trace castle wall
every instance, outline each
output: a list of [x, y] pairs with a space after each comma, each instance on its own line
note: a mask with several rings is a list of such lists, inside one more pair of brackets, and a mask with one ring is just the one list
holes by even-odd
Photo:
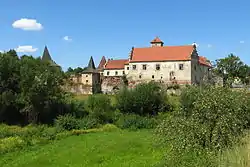
[[101, 87], [103, 93], [106, 94], [112, 94], [116, 92], [118, 90], [122, 88], [123, 84], [123, 82], [122, 77], [114, 76], [116, 77], [112, 77], [108, 76], [110, 77], [103, 77]]
[[[129, 66], [129, 71], [127, 75], [127, 79], [131, 82], [140, 82], [144, 81], [145, 82], [154, 81], [165, 82], [167, 83], [174, 79], [181, 84], [190, 83], [191, 81], [191, 61], [169, 61], [167, 62], [140, 62], [130, 63]], [[157, 64], [158, 66], [159, 64], [160, 68], [158, 71], [156, 68]], [[144, 64], [146, 66], [146, 70], [142, 68]], [[136, 65], [136, 69], [133, 69], [133, 65]], [[178, 66], [183, 66], [183, 68], [179, 69], [181, 68]]]

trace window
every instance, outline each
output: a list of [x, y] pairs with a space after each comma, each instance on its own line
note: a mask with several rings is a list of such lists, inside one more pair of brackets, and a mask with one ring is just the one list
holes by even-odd
[[136, 65], [133, 65], [133, 70], [136, 70]]
[[145, 65], [143, 65], [143, 70], [146, 70], [147, 66]]
[[85, 76], [88, 77], [88, 75]]
[[194, 65], [194, 70], [196, 70], [196, 65]]
[[129, 67], [127, 67], [127, 70], [129, 70]]
[[154, 79], [154, 75], [152, 75], [152, 79]]
[[118, 75], [118, 71], [115, 71], [115, 75]]
[[107, 74], [108, 75], [111, 73], [108, 71]]
[[183, 64], [179, 64], [179, 70], [183, 70], [184, 69], [184, 65]]
[[88, 83], [88, 80], [86, 80], [86, 83]]
[[125, 71], [123, 71], [123, 75], [125, 75]]
[[141, 79], [141, 75], [139, 75], [140, 80]]
[[156, 70], [160, 70], [160, 64], [156, 64]]

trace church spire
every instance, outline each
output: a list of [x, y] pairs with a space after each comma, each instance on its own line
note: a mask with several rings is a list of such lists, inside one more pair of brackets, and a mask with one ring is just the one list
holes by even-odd
[[45, 61], [52, 61], [52, 59], [48, 50], [47, 46], [45, 46], [44, 51], [42, 56], [42, 60]]

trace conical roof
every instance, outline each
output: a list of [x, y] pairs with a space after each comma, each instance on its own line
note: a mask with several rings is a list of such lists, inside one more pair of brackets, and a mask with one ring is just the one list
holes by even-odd
[[42, 61], [46, 61], [50, 63], [51, 66], [54, 66], [61, 67], [53, 61], [48, 50], [47, 46], [45, 46], [43, 54], [41, 59]]
[[48, 50], [47, 46], [45, 46], [44, 51], [42, 56], [42, 60], [45, 61], [52, 61], [52, 59]]
[[95, 66], [93, 59], [93, 57], [91, 56], [88, 64], [88, 68], [91, 69], [96, 69]]
[[94, 60], [93, 62], [93, 58], [91, 55], [88, 65], [89, 66], [85, 69], [87, 70], [82, 71], [88, 73], [93, 73], [97, 72], [97, 71], [95, 67]]
[[106, 62], [106, 60], [105, 56], [103, 56], [98, 66], [98, 70], [102, 70], [103, 69]]

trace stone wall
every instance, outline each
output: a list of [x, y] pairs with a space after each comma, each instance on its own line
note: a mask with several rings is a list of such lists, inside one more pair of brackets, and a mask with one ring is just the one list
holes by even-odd
[[78, 95], [85, 94], [93, 94], [93, 90], [92, 86], [88, 85], [80, 84], [70, 84], [72, 85], [68, 85], [66, 89], [66, 90], [70, 92]]
[[105, 75], [102, 79], [101, 88], [103, 93], [106, 94], [112, 94], [121, 89], [123, 85], [123, 81], [122, 77], [105, 77]]

